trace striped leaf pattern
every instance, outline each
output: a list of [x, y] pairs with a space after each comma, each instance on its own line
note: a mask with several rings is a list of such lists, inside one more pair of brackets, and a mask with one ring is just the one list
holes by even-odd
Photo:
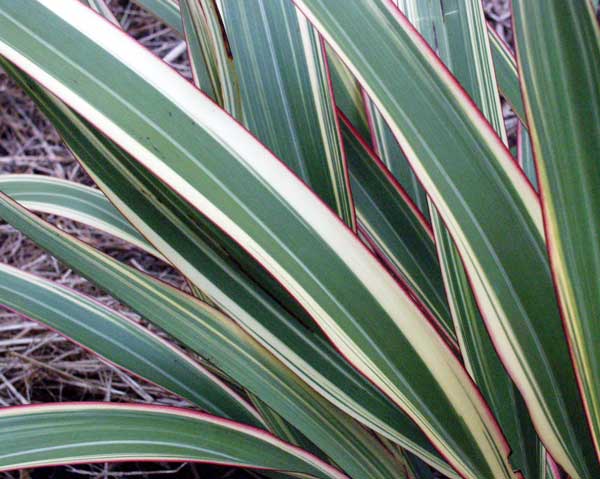
[[266, 2], [259, 0], [221, 0], [223, 16], [239, 73], [244, 105], [244, 123], [253, 134], [280, 158], [327, 204], [354, 230], [355, 226], [354, 212], [329, 80], [325, 54], [319, 36], [303, 16], [299, 14], [290, 2]]
[[[524, 404], [498, 357], [482, 319], [458, 250], [433, 205], [431, 214], [436, 243], [450, 305], [460, 343], [460, 348], [467, 369], [480, 388], [506, 435], [512, 450], [511, 463], [527, 477], [540, 477], [539, 455], [530, 452], [542, 449], [526, 412]], [[430, 18], [435, 35], [429, 35], [429, 43], [437, 46], [440, 57], [451, 69], [506, 144], [506, 136], [494, 73], [483, 9], [480, 2], [467, 0], [447, 4], [436, 14], [419, 2], [412, 2], [411, 14], [420, 19], [420, 27], [426, 18]]]
[[38, 175], [12, 174], [0, 176], [0, 191], [17, 201], [27, 208], [39, 212], [61, 216], [101, 230], [130, 243], [159, 258], [163, 258], [119, 212], [106, 198], [100, 191], [69, 181]]
[[[125, 34], [104, 0], [0, 0], [0, 65], [25, 89], [57, 128], [68, 147], [103, 192], [55, 179], [18, 175], [0, 177], [0, 217], [162, 331], [158, 335], [81, 294], [0, 264], [0, 303], [53, 328], [109, 361], [180, 395], [211, 415], [153, 407], [69, 404], [0, 410], [0, 434], [17, 438], [0, 442], [0, 470], [82, 461], [163, 460], [209, 462], [258, 469], [260, 477], [360, 477], [430, 479], [434, 477], [560, 479], [563, 469], [571, 479], [600, 476], [600, 370], [596, 356], [597, 278], [595, 156], [600, 149], [600, 28], [589, 0], [514, 0], [517, 59], [485, 22], [480, 0], [247, 0], [138, 0], [139, 5], [180, 33], [192, 64], [193, 82], [187, 81]], [[195, 298], [115, 260], [50, 225], [30, 210], [70, 217], [125, 240], [170, 264], [186, 278]], [[499, 96], [509, 101], [519, 117], [518, 144], [509, 155]], [[178, 341], [195, 359], [161, 339], [165, 334]]]
[[323, 451], [351, 475], [361, 476], [393, 477], [397, 466], [386, 450], [363, 428], [310, 389], [279, 361], [255, 341], [228, 317], [178, 290], [120, 263], [48, 225], [5, 197], [0, 197], [0, 216], [31, 237], [34, 241], [139, 313], [157, 327], [161, 328], [191, 350], [215, 365], [229, 377], [257, 396], [276, 412], [296, 426], [305, 435], [318, 441]]
[[195, 84], [216, 101], [222, 107], [234, 116], [238, 118], [242, 116], [242, 106], [237, 75], [224, 27], [222, 23], [214, 0], [181, 0], [181, 13], [186, 34], [189, 55]]
[[346, 476], [322, 461], [286, 443], [263, 431], [212, 416], [174, 408], [99, 403], [77, 404], [42, 405], [6, 408], [0, 410], [0, 436], [3, 446], [0, 455], [0, 470], [51, 465], [64, 463], [142, 460], [185, 462], [200, 462], [263, 469], [280, 469], [310, 477], [326, 479], [342, 479]]
[[215, 414], [253, 425], [263, 425], [255, 411], [231, 390], [211, 374], [166, 342], [126, 317], [76, 292], [5, 265], [0, 265], [0, 300], [6, 307], [48, 326], [112, 362], [189, 400], [201, 408]]

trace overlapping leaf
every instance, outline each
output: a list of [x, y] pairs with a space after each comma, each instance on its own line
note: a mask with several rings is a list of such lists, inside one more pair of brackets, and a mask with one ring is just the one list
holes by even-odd
[[[88, 16], [84, 8], [73, 2], [72, 8], [59, 11], [54, 4], [28, 1], [28, 15], [2, 2], [2, 53], [18, 63], [82, 114], [94, 121], [147, 167], [157, 174], [247, 249], [293, 293], [354, 364], [409, 413], [463, 473], [471, 476], [484, 475], [511, 477], [500, 435], [456, 358], [451, 355], [411, 301], [348, 230], [340, 224], [326, 208], [245, 131], [163, 65], [123, 38], [117, 52], [111, 39], [117, 30]], [[128, 97], [126, 106], [116, 92], [130, 89], [134, 83], [138, 96]], [[122, 66], [123, 62], [136, 65], [136, 73]], [[166, 124], [158, 119], [171, 114], [172, 120]], [[60, 49], [50, 48], [49, 43], [59, 42]], [[161, 156], [168, 156], [170, 163], [161, 162]], [[55, 35], [57, 27], [64, 35]], [[402, 360], [396, 353], [403, 350]]]
[[[259, 397], [268, 405], [320, 445], [322, 449], [350, 474], [358, 476], [395, 477], [397, 466], [382, 446], [357, 423], [316, 394], [279, 361], [255, 341], [229, 318], [182, 292], [120, 263], [115, 260], [53, 228], [2, 195], [0, 199], [0, 217], [17, 227], [41, 246], [90, 279], [196, 353], [203, 357], [243, 387]], [[110, 358], [112, 353], [108, 348], [106, 356]], [[13, 297], [9, 293], [7, 301]]]
[[556, 305], [545, 249], [539, 204], [534, 192], [514, 163], [508, 151], [466, 97], [462, 91], [402, 15], [390, 3], [359, 0], [351, 4], [336, 0], [294, 0], [324, 36], [361, 82], [388, 122], [419, 179], [434, 202], [457, 245], [469, 273], [480, 308], [502, 359], [523, 395], [538, 433], [553, 456], [574, 475], [589, 477], [599, 473], [599, 467], [585, 436], [585, 417], [577, 399], [575, 375], [565, 360], [568, 355], [567, 345], [557, 339], [563, 337], [562, 326]]
[[[251, 334], [307, 382], [337, 405], [371, 428], [398, 442], [449, 474], [448, 466], [432, 452], [430, 445], [414, 424], [380, 394], [339, 356], [329, 344], [298, 323], [296, 319], [259, 289], [228, 261], [219, 248], [193, 220], [198, 218], [194, 211], [115, 145], [46, 93], [16, 69], [7, 64], [3, 67], [12, 74], [38, 104], [55, 125], [94, 179], [121, 210], [147, 237], [170, 255], [174, 255], [177, 266], [219, 302], [220, 307], [237, 319]], [[290, 421], [295, 424], [300, 418], [293, 417]]]
[[10, 196], [27, 208], [40, 212], [61, 216], [92, 226], [130, 243], [159, 258], [162, 257], [123, 217], [106, 198], [102, 193], [95, 189], [69, 181], [38, 175], [22, 175], [12, 174], [0, 176], [0, 191]]

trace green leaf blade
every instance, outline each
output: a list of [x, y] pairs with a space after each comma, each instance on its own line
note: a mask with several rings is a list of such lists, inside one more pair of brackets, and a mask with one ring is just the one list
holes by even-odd
[[598, 154], [600, 147], [600, 32], [597, 20], [588, 1], [564, 2], [514, 1], [515, 26], [519, 62], [529, 126], [540, 186], [550, 260], [571, 352], [597, 453], [600, 459], [600, 359], [597, 346], [600, 334], [597, 318], [600, 313], [600, 290], [597, 279], [600, 272], [600, 248], [598, 244], [599, 219], [597, 213], [600, 207]]
[[163, 407], [98, 403], [63, 404], [4, 408], [0, 411], [0, 470], [4, 471], [22, 468], [82, 462], [129, 461], [141, 460], [187, 462], [200, 462], [243, 467], [289, 471], [324, 479], [342, 479], [346, 476], [313, 456], [280, 440], [265, 432], [211, 416], [181, 409]]

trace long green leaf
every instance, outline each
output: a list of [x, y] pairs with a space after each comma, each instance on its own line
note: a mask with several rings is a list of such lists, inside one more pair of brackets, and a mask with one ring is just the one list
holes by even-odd
[[79, 293], [0, 263], [0, 303], [13, 310], [50, 327], [106, 359], [191, 401], [206, 411], [252, 425], [262, 426], [262, 422], [251, 406], [210, 373], [165, 341], [128, 318]]
[[62, 216], [99, 229], [134, 245], [159, 258], [163, 258], [123, 217], [106, 198], [100, 191], [69, 181], [38, 175], [12, 174], [0, 176], [0, 191], [10, 196], [27, 208], [40, 212]]
[[[106, 22], [99, 20], [76, 2], [69, 2], [70, 8], [57, 10], [55, 3], [27, 0], [28, 12], [2, 1], [0, 51], [34, 76], [117, 141], [189, 201], [240, 243], [292, 292], [349, 359], [397, 404], [403, 407], [432, 440], [466, 476], [483, 476], [511, 477], [503, 441], [497, 427], [461, 365], [413, 303], [357, 239], [322, 203], [245, 131], [185, 81]], [[122, 100], [134, 84], [137, 95], [127, 97], [127, 105]], [[136, 74], [120, 62], [135, 66]], [[172, 263], [176, 259], [161, 251]]]
[[507, 143], [505, 128], [492, 57], [492, 50], [482, 4], [479, 0], [452, 0], [444, 2], [443, 19], [447, 41], [448, 54], [441, 53], [440, 57], [443, 61], [447, 60], [449, 68], [457, 78], [461, 85], [471, 97], [482, 113], [502, 140]]
[[[518, 56], [528, 120], [539, 180], [550, 261], [571, 353], [597, 454], [600, 460], [600, 359], [598, 347], [600, 339], [600, 325], [597, 319], [600, 314], [600, 245], [598, 241], [600, 200], [600, 166], [598, 162], [600, 145], [600, 27], [588, 0], [564, 1], [515, 0], [513, 5]], [[563, 461], [550, 450], [556, 460], [564, 467]], [[568, 470], [573, 477], [581, 473]]]
[[434, 231], [445, 281], [453, 316], [456, 322], [456, 329], [466, 367], [485, 397], [498, 420], [512, 448], [511, 463], [529, 479], [540, 478], [539, 467], [539, 454], [534, 454], [539, 448], [539, 443], [522, 399], [503, 367], [479, 312], [459, 254], [437, 214], [432, 214]]
[[[167, 190], [132, 159], [69, 110], [60, 104], [9, 64], [2, 65], [38, 103], [94, 179], [137, 227], [160, 247], [167, 247], [169, 254], [176, 253], [178, 266], [197, 282], [202, 281], [203, 288], [219, 301], [220, 306], [240, 322], [251, 334], [308, 383], [345, 411], [368, 426], [404, 446], [449, 475], [449, 468], [432, 450], [428, 442], [412, 421], [405, 416], [379, 393], [361, 376], [325, 341], [309, 331], [263, 293], [219, 254], [219, 248], [211, 248], [212, 242], [195, 222], [190, 222], [186, 218], [198, 219], [187, 205]], [[175, 217], [172, 211], [180, 213], [181, 218]]]
[[244, 123], [253, 134], [291, 168], [326, 203], [354, 230], [355, 226], [354, 211], [329, 80], [325, 55], [319, 36], [308, 22], [289, 2], [253, 0], [221, 0], [223, 17], [239, 73], [244, 105]]
[[522, 122], [526, 124], [526, 119], [519, 81], [519, 77], [516, 62], [510, 48], [490, 26], [488, 26], [489, 41], [497, 78], [498, 86], [502, 94], [511, 105], [513, 110]]
[[370, 121], [374, 150], [397, 180], [410, 196], [411, 200], [415, 203], [424, 217], [430, 222], [427, 199], [427, 195], [419, 183], [396, 139], [380, 112], [369, 98], [365, 102]]
[[206, 19], [197, 1], [193, 0], [184, 0], [181, 4], [181, 14], [184, 28], [189, 59], [194, 83], [200, 89], [214, 100], [218, 102], [220, 99], [222, 104], [222, 96], [217, 96], [220, 91], [220, 82], [218, 77], [216, 77], [217, 66], [214, 62], [214, 50], [207, 31], [208, 29]]
[[335, 408], [309, 388], [278, 360], [256, 342], [229, 318], [180, 291], [122, 264], [45, 223], [6, 197], [0, 196], [0, 216], [28, 235], [38, 244], [90, 279], [196, 353], [203, 357], [263, 401], [315, 442], [347, 472], [358, 477], [395, 477], [397, 466], [373, 437], [348, 416]]
[[318, 447], [296, 428], [282, 417], [256, 396], [251, 395], [250, 399], [262, 418], [265, 422], [269, 431], [278, 437], [311, 453], [316, 456], [326, 461], [328, 460], [325, 454]]
[[537, 192], [539, 189], [537, 177], [535, 161], [533, 153], [530, 135], [525, 127], [519, 123], [517, 131], [517, 160], [521, 168]]
[[567, 469], [585, 477], [600, 474], [600, 467], [590, 451], [590, 443], [580, 431], [585, 430], [585, 415], [577, 399], [576, 381], [573, 371], [565, 361], [569, 351], [565, 343], [556, 340], [564, 335], [555, 301], [542, 230], [541, 212], [535, 193], [504, 146], [433, 53], [411, 27], [406, 19], [389, 3], [358, 0], [351, 4], [337, 0], [294, 0], [356, 75], [389, 123], [419, 179], [434, 202], [458, 247], [473, 284], [478, 304], [502, 360], [522, 393], [538, 433], [553, 456]]
[[330, 71], [332, 84], [336, 105], [344, 114], [365, 140], [370, 141], [370, 131], [368, 115], [365, 109], [364, 99], [362, 89], [352, 74], [330, 47], [326, 45], [327, 58]]
[[260, 430], [211, 416], [181, 409], [151, 406], [93, 403], [61, 404], [4, 408], [0, 410], [0, 470], [4, 471], [13, 469], [84, 462], [125, 461], [145, 460], [183, 462], [190, 461], [242, 467], [288, 471], [324, 479], [342, 479], [346, 476], [315, 457]]

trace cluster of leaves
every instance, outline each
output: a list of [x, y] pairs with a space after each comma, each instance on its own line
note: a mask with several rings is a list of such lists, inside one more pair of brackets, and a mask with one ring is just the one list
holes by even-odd
[[[64, 181], [16, 174], [0, 178], [0, 217], [202, 358], [201, 364], [136, 323], [78, 293], [0, 264], [0, 302], [60, 332], [106, 359], [193, 402], [202, 412], [147, 406], [99, 404], [50, 404], [0, 410], [0, 469], [71, 462], [154, 460], [211, 462], [261, 470], [269, 477], [431, 478], [439, 472], [450, 478], [560, 478], [561, 468], [573, 479], [600, 477], [600, 359], [597, 355], [600, 332], [600, 187], [600, 32], [590, 0], [512, 0], [518, 60], [486, 26], [480, 0], [138, 0], [186, 39], [194, 76], [193, 85], [126, 35], [102, 0], [0, 0], [0, 64], [39, 105], [102, 192]], [[63, 215], [120, 237], [173, 265], [189, 282], [193, 296], [160, 282], [89, 247], [41, 220], [31, 210]], [[516, 160], [507, 148], [499, 92], [511, 103], [521, 122]]]

